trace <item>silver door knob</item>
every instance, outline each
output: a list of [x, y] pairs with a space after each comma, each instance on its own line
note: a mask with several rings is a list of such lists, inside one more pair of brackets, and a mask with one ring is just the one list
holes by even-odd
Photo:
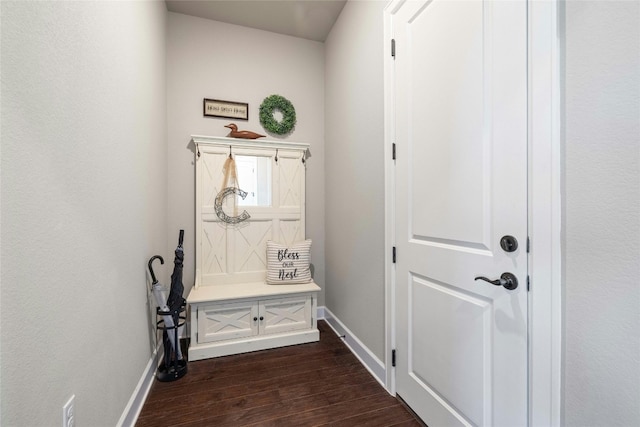
[[518, 286], [518, 282], [517, 278], [513, 273], [506, 272], [501, 275], [500, 279], [492, 280], [482, 276], [475, 277], [474, 281], [475, 280], [483, 280], [496, 286], [502, 286], [509, 290], [515, 290]]

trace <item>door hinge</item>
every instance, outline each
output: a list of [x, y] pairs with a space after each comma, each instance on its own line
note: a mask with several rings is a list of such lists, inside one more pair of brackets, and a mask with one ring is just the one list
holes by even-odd
[[529, 292], [530, 288], [530, 277], [531, 276], [527, 275], [527, 292]]
[[527, 236], [526, 247], [526, 252], [529, 253], [530, 251], [530, 240], [529, 236]]
[[391, 357], [392, 367], [395, 367], [396, 365], [396, 351], [394, 348], [392, 351]]
[[391, 42], [391, 55], [395, 60], [396, 54], [396, 48], [395, 39], [392, 39]]
[[392, 249], [392, 262], [395, 263], [396, 263], [396, 249], [395, 245]]
[[396, 144], [394, 143], [392, 143], [392, 159], [395, 160], [396, 160]]

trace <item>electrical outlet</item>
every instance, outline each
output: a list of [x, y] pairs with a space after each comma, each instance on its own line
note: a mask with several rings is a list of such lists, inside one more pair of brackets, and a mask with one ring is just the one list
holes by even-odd
[[65, 405], [63, 407], [63, 427], [75, 427], [75, 395], [72, 395]]

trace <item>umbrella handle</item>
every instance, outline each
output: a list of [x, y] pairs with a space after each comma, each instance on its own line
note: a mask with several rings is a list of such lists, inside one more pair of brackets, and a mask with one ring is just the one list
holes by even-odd
[[178, 246], [182, 248], [184, 235], [184, 230], [180, 230], [179, 235], [179, 239]]
[[162, 265], [163, 263], [164, 265], [164, 261], [162, 257], [158, 255], [154, 255], [156, 256], [151, 257], [149, 261], [148, 262], [148, 267], [150, 274], [152, 278], [152, 283], [154, 284], [158, 283], [152, 267], [152, 264], [155, 259], [159, 259]]

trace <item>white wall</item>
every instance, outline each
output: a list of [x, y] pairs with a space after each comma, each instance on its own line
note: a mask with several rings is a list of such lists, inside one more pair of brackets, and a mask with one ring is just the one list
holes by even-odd
[[[290, 100], [296, 109], [297, 123], [294, 131], [284, 139], [292, 141], [310, 143], [311, 157], [307, 163], [306, 236], [313, 240], [312, 253], [316, 283], [324, 288], [324, 75], [324, 54], [321, 43], [169, 12], [167, 56], [168, 148], [168, 253], [176, 246], [178, 229], [185, 228], [185, 296], [194, 282], [195, 198], [194, 148], [190, 141], [190, 135], [226, 136], [230, 130], [223, 126], [234, 121], [241, 130], [250, 130], [265, 134], [258, 117], [260, 104], [268, 95], [279, 94]], [[249, 103], [249, 121], [204, 117], [202, 109], [203, 97]], [[283, 139], [274, 135], [264, 139]], [[322, 292], [319, 303], [324, 304]]]
[[384, 360], [384, 216], [383, 51], [383, 15], [384, 1], [350, 1], [345, 6], [325, 43], [325, 94], [326, 140], [325, 144], [326, 166], [325, 185], [328, 190], [326, 196], [326, 305], [379, 359]]
[[640, 426], [640, 116], [640, 3], [636, 1], [569, 1], [565, 3], [564, 76], [565, 113], [564, 122], [565, 139], [564, 256], [565, 273], [564, 318], [564, 426]]
[[[5, 426], [50, 426], [62, 423], [62, 405], [75, 393], [77, 426], [112, 426], [117, 423], [151, 355], [152, 346], [146, 292], [147, 285], [146, 264], [150, 256], [166, 249], [166, 202], [165, 51], [166, 11], [164, 2], [1, 2], [1, 63], [1, 243], [1, 424]], [[166, 280], [168, 271], [157, 269]]]

